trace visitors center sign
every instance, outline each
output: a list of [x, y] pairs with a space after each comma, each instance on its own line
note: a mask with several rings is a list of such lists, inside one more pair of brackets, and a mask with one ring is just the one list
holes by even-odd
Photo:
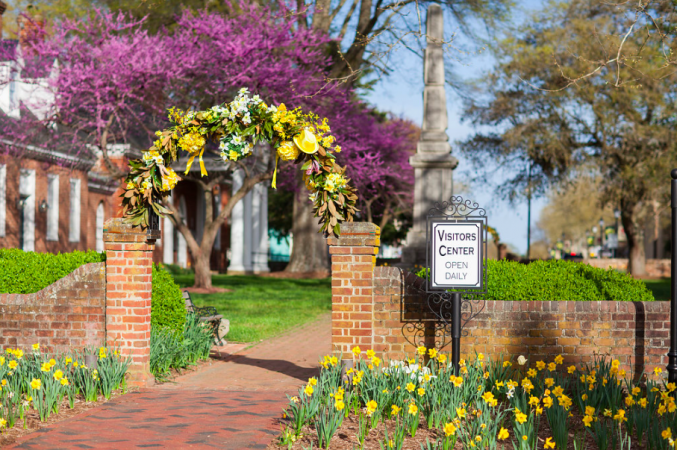
[[431, 227], [432, 241], [431, 288], [481, 288], [483, 267], [482, 260], [482, 223], [477, 221], [450, 222], [446, 221], [431, 221]]
[[450, 290], [472, 293], [481, 293], [486, 290], [485, 279], [487, 231], [487, 221], [486, 212], [475, 203], [453, 195], [451, 200], [437, 205], [430, 212], [427, 217], [427, 265], [430, 270], [428, 289], [433, 291]]

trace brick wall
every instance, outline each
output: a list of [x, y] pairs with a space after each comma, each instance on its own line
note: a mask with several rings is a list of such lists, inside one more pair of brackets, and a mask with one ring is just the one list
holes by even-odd
[[[651, 370], [656, 366], [666, 367], [669, 344], [669, 302], [627, 302], [487, 301], [484, 310], [466, 325], [467, 335], [462, 338], [461, 353], [466, 357], [478, 351], [495, 358], [500, 354], [517, 356], [522, 354], [533, 360], [551, 360], [555, 355], [562, 354], [567, 362], [577, 364], [591, 360], [595, 354], [611, 355], [621, 361], [623, 368], [634, 373]], [[412, 355], [416, 346], [443, 347], [445, 352], [450, 352], [449, 340], [450, 329], [443, 327], [430, 310], [423, 280], [412, 274], [395, 267], [376, 267], [369, 270], [368, 257], [378, 250], [378, 228], [371, 224], [344, 224], [342, 237], [329, 240], [332, 263], [332, 340], [334, 351], [346, 353], [354, 345], [360, 345], [363, 350], [372, 348], [382, 357], [400, 359]]]
[[0, 294], [0, 349], [7, 347], [29, 349], [32, 344], [39, 343], [42, 350], [49, 353], [70, 351], [71, 349], [100, 344], [104, 340], [105, 326], [105, 263], [91, 263], [80, 267], [70, 274], [38, 292], [31, 294]]

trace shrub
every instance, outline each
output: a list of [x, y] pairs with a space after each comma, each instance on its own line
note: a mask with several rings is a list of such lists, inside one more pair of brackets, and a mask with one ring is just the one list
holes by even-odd
[[[487, 260], [487, 295], [481, 296], [488, 300], [537, 301], [601, 301], [605, 300], [624, 301], [654, 301], [653, 295], [644, 282], [612, 269], [607, 270], [596, 268], [584, 263], [560, 260], [537, 261], [527, 264], [503, 260]], [[425, 268], [418, 272], [418, 276], [426, 276]]]
[[0, 293], [28, 294], [37, 292], [69, 274], [79, 267], [85, 264], [105, 261], [105, 254], [93, 251], [52, 254], [48, 253], [25, 252], [19, 249], [0, 249]]
[[151, 312], [151, 326], [158, 328], [166, 328], [175, 332], [179, 332], [183, 330], [184, 323], [186, 322], [186, 310], [185, 305], [180, 288], [174, 281], [171, 275], [167, 272], [153, 265], [153, 272]]
[[166, 264], [164, 263], [159, 266], [168, 272], [173, 275], [189, 275], [194, 273], [194, 270], [191, 268], [184, 268], [176, 264]]

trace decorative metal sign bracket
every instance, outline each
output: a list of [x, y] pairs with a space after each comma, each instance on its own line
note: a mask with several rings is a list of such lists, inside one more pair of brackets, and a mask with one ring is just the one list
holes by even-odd
[[[428, 274], [426, 286], [427, 304], [432, 313], [444, 324], [443, 329], [451, 329], [452, 362], [456, 371], [459, 370], [461, 335], [467, 335], [466, 325], [484, 309], [486, 303], [481, 294], [486, 294], [487, 219], [486, 212], [478, 203], [469, 200], [465, 200], [460, 196], [452, 196], [449, 201], [438, 203], [427, 214], [426, 239], [426, 258]], [[450, 252], [461, 255], [452, 262], [449, 261]], [[439, 240], [451, 242], [449, 247], [440, 244]]]

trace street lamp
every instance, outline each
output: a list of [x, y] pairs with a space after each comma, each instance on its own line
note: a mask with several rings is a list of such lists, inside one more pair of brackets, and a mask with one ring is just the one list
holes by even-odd
[[604, 243], [604, 222], [603, 218], [600, 218], [599, 222], [600, 230], [600, 256], [601, 258], [601, 254]]
[[614, 258], [617, 258], [618, 245], [619, 237], [619, 220], [621, 216], [621, 211], [617, 208], [615, 208], [614, 211], [615, 224], [616, 244], [616, 248], [614, 248]]
[[669, 361], [667, 366], [668, 376], [668, 381], [672, 383], [677, 382], [677, 253], [675, 250], [675, 244], [677, 241], [677, 169], [671, 170], [671, 217], [672, 221], [671, 226], [671, 234], [673, 249], [671, 253], [671, 295], [670, 318], [670, 348], [668, 354]]

